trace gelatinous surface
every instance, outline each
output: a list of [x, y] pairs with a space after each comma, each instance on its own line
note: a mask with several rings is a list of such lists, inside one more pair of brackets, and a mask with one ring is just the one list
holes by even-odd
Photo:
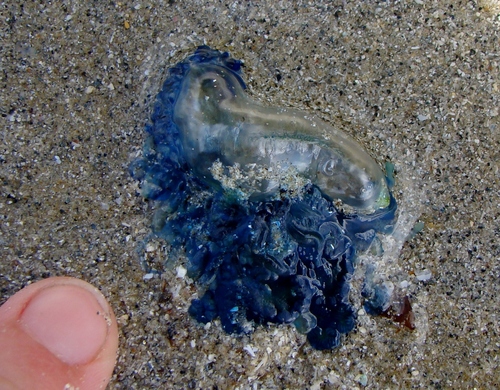
[[[186, 253], [188, 274], [199, 286], [200, 298], [192, 302], [189, 313], [202, 324], [220, 318], [223, 328], [230, 333], [250, 332], [255, 324], [276, 323], [293, 323], [299, 332], [306, 334], [312, 346], [318, 349], [328, 349], [339, 345], [341, 335], [350, 331], [355, 326], [355, 311], [348, 299], [350, 278], [353, 271], [356, 252], [365, 250], [377, 242], [377, 234], [391, 232], [395, 217], [396, 202], [388, 190], [385, 177], [376, 163], [353, 140], [316, 119], [293, 110], [265, 108], [246, 98], [241, 73], [241, 62], [208, 47], [201, 47], [190, 57], [173, 67], [155, 103], [142, 158], [131, 165], [131, 174], [142, 182], [143, 196], [159, 202], [153, 222], [153, 232]], [[340, 199], [355, 209], [350, 215], [336, 208], [332, 199]], [[367, 299], [375, 307], [378, 299]], [[299, 192], [293, 192], [293, 185], [301, 187]]]
[[[179, 129], [181, 141], [187, 162], [198, 176], [213, 182], [212, 164], [219, 159], [226, 168], [238, 164], [241, 174], [239, 188], [246, 190], [252, 199], [268, 199], [279, 190], [283, 183], [281, 179], [284, 173], [290, 170], [315, 184], [326, 195], [333, 199], [338, 199], [357, 209], [370, 211], [388, 206], [389, 194], [384, 174], [376, 162], [350, 137], [315, 117], [293, 109], [264, 107], [251, 99], [244, 92], [245, 86], [237, 70], [226, 64], [218, 58], [210, 58], [212, 52], [207, 49], [201, 49], [196, 53], [209, 61], [192, 61], [181, 84], [174, 111], [173, 120]], [[264, 170], [267, 174], [262, 178]]]

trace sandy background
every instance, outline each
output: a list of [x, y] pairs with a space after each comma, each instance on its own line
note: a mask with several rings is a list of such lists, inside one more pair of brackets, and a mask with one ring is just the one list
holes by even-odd
[[[53, 275], [74, 275], [95, 284], [111, 302], [120, 323], [120, 348], [118, 362], [110, 388], [240, 389], [431, 388], [492, 388], [500, 385], [498, 377], [500, 340], [499, 154], [500, 138], [500, 27], [498, 2], [408, 0], [392, 2], [312, 1], [227, 2], [219, 1], [73, 1], [52, 2], [2, 2], [0, 6], [0, 114], [0, 303], [26, 284]], [[139, 261], [142, 252], [151, 266], [160, 269], [167, 249], [160, 240], [153, 240], [144, 248], [153, 208], [140, 197], [138, 184], [129, 177], [127, 164], [141, 152], [150, 99], [160, 88], [167, 67], [182, 59], [202, 43], [228, 52], [245, 61], [245, 78], [251, 95], [269, 104], [291, 106], [310, 111], [353, 135], [381, 162], [389, 158], [399, 171], [396, 195], [405, 206], [405, 216], [425, 223], [425, 229], [396, 252], [387, 272], [405, 276], [417, 316], [415, 332], [401, 329], [386, 319], [360, 315], [359, 327], [345, 338], [340, 348], [330, 352], [315, 352], [291, 326], [274, 326], [257, 330], [250, 338], [225, 335], [217, 322], [202, 329], [185, 312], [196, 291], [189, 281], [176, 277], [176, 267], [146, 281]], [[415, 276], [430, 270], [432, 279], [421, 283]]]

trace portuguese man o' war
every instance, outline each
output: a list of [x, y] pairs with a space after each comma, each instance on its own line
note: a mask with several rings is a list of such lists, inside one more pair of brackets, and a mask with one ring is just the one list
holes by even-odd
[[[201, 296], [190, 304], [189, 312], [198, 322], [207, 323], [219, 317], [223, 328], [228, 333], [250, 333], [256, 324], [293, 323], [315, 349], [330, 349], [339, 345], [341, 336], [355, 328], [356, 311], [349, 301], [350, 280], [354, 269], [356, 254], [376, 245], [379, 234], [390, 233], [394, 225], [397, 206], [382, 170], [357, 142], [313, 116], [292, 109], [264, 107], [246, 96], [240, 61], [222, 52], [201, 45], [192, 56], [172, 67], [155, 101], [142, 158], [131, 164], [131, 174], [141, 182], [143, 197], [157, 201], [157, 210], [153, 220], [153, 233], [167, 241], [174, 248], [185, 251], [188, 276], [196, 282]], [[382, 305], [380, 295], [365, 288], [366, 305], [374, 312]]]

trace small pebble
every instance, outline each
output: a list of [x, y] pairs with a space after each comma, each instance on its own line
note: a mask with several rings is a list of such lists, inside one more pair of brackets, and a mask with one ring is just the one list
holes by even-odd
[[256, 356], [255, 353], [256, 351], [257, 353], [258, 349], [253, 347], [252, 345], [248, 344], [243, 348], [252, 358]]
[[357, 377], [357, 381], [363, 386], [367, 386], [368, 380], [368, 378], [366, 374], [362, 374]]
[[187, 273], [187, 269], [181, 265], [176, 268], [177, 274], [176, 273], [177, 278], [184, 279]]
[[420, 281], [427, 281], [431, 279], [432, 275], [431, 271], [427, 269], [425, 269], [416, 273], [416, 279]]

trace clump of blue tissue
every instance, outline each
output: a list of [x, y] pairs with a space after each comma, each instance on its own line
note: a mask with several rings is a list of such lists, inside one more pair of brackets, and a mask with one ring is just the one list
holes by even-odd
[[[201, 323], [207, 323], [219, 317], [224, 331], [231, 333], [250, 333], [256, 324], [279, 323], [293, 323], [299, 332], [306, 334], [312, 347], [322, 350], [338, 347], [341, 335], [353, 330], [357, 314], [348, 299], [350, 278], [354, 269], [356, 252], [367, 250], [377, 239], [377, 234], [390, 232], [395, 219], [396, 203], [391, 194], [388, 202], [366, 214], [355, 209], [349, 213], [339, 210], [330, 198], [311, 180], [300, 194], [286, 192], [286, 188], [280, 188], [267, 198], [261, 196], [257, 199], [241, 196], [237, 192], [227, 191], [212, 178], [205, 177], [210, 170], [199, 172], [187, 156], [183, 123], [177, 120], [180, 111], [190, 107], [180, 107], [179, 96], [187, 91], [186, 80], [193, 84], [192, 70], [202, 73], [205, 65], [208, 72], [230, 73], [244, 90], [245, 86], [241, 76], [242, 63], [221, 52], [202, 46], [192, 56], [172, 67], [154, 105], [151, 121], [146, 127], [148, 137], [144, 146], [143, 157], [130, 166], [131, 174], [142, 183], [143, 197], [157, 202], [157, 210], [153, 220], [153, 234], [166, 239], [174, 248], [183, 248], [187, 258], [188, 276], [195, 279], [201, 298], [193, 300], [189, 309], [190, 315]], [[212, 151], [206, 158], [223, 161], [222, 155]], [[378, 295], [368, 305], [385, 304]], [[202, 118], [214, 120], [213, 111]], [[208, 129], [206, 123], [198, 123]]]

